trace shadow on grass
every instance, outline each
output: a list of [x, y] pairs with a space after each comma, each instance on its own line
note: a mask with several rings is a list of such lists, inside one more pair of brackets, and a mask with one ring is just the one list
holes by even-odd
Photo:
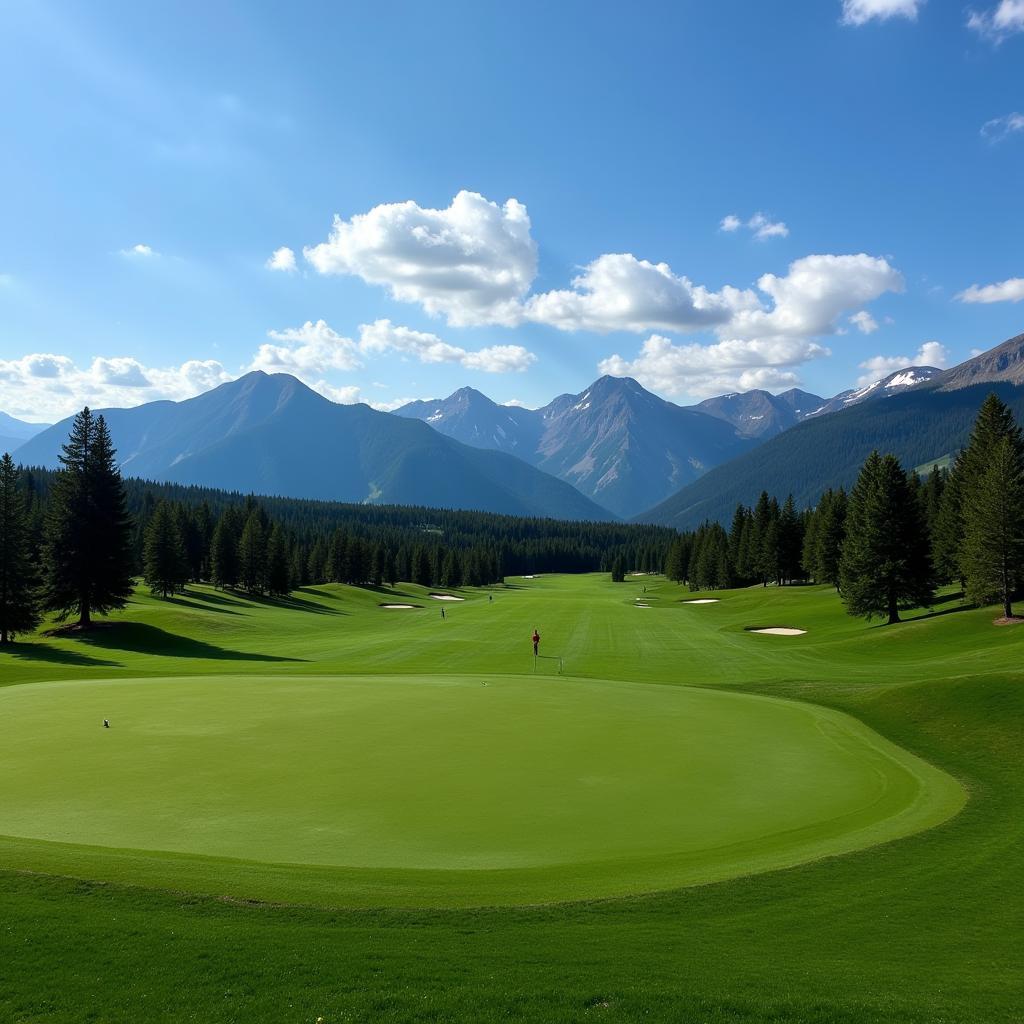
[[97, 648], [168, 657], [259, 662], [300, 662], [306, 660], [265, 654], [237, 651], [165, 631], [149, 624], [132, 622], [120, 622], [102, 630], [95, 630], [79, 634], [77, 638], [80, 643]]
[[167, 603], [181, 607], [190, 608], [201, 611], [239, 616], [240, 612], [225, 607], [219, 607], [220, 604], [241, 604], [241, 602], [233, 602], [225, 600], [208, 601], [204, 595], [172, 595], [162, 599]]
[[330, 608], [296, 595], [304, 593], [315, 594], [322, 598], [331, 599], [331, 595], [305, 588], [301, 588], [285, 597], [273, 597], [231, 592], [186, 591], [182, 594], [169, 596], [165, 600], [169, 603], [204, 611], [213, 611], [221, 613], [237, 615], [242, 613], [234, 609], [242, 609], [253, 606], [258, 606], [287, 609], [327, 615], [345, 615], [345, 611]]
[[120, 662], [92, 657], [77, 651], [51, 646], [44, 642], [20, 642], [0, 646], [0, 655], [9, 655], [20, 660], [33, 661], [81, 667], [121, 667]]

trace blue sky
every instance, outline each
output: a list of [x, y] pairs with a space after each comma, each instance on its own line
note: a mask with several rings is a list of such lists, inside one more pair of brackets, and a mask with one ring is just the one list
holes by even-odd
[[32, 420], [57, 418], [84, 403], [121, 405], [188, 396], [253, 367], [294, 372], [332, 398], [384, 405], [474, 385], [497, 399], [536, 405], [585, 387], [602, 371], [628, 374], [680, 403], [739, 388], [800, 386], [827, 395], [919, 355], [953, 364], [1024, 329], [1024, 0], [789, 0], [785, 2], [464, 4], [45, 3], [6, 6], [0, 16], [0, 85], [6, 98], [0, 171], [0, 409]]

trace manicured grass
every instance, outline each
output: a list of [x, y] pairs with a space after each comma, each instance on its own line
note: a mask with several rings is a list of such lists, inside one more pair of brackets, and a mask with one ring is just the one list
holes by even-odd
[[[1020, 1021], [1023, 917], [1020, 896], [1024, 705], [1020, 669], [1024, 630], [992, 628], [992, 611], [961, 610], [955, 599], [938, 606], [942, 614], [890, 628], [845, 618], [834, 596], [823, 589], [755, 590], [721, 595], [718, 605], [682, 605], [686, 592], [662, 582], [548, 577], [451, 606], [443, 624], [437, 607], [417, 587], [382, 593], [315, 587], [284, 606], [205, 591], [168, 604], [141, 595], [116, 626], [84, 638], [45, 638], [0, 655], [2, 682], [225, 675], [294, 680], [324, 675], [447, 676], [531, 674], [528, 634], [539, 625], [545, 654], [561, 655], [574, 683], [556, 677], [557, 662], [541, 661], [538, 685], [597, 687], [593, 680], [630, 682], [613, 692], [697, 693], [648, 684], [727, 687], [839, 709], [962, 781], [971, 797], [962, 811], [931, 830], [847, 855], [696, 888], [599, 902], [470, 910], [329, 910], [234, 903], [135, 886], [82, 882], [13, 870], [0, 876], [0, 1017], [14, 1021], [297, 1021], [400, 1020], [929, 1021]], [[747, 625], [800, 627], [807, 635], [784, 637], [746, 633]], [[382, 611], [376, 605], [389, 599], [425, 605], [421, 611]], [[6, 865], [30, 851], [13, 843], [0, 851]], [[645, 582], [650, 610], [631, 607]]]
[[[935, 824], [961, 808], [964, 792], [955, 781], [872, 733], [855, 720], [823, 708], [730, 692], [560, 678], [431, 676], [311, 678], [219, 676], [42, 684], [9, 688], [0, 695], [0, 710], [9, 732], [0, 780], [3, 829], [11, 836], [50, 843], [9, 843], [7, 861], [31, 869], [247, 898], [332, 905], [444, 906], [546, 902], [651, 891], [782, 866], [879, 842]], [[99, 726], [109, 715], [117, 728]]]

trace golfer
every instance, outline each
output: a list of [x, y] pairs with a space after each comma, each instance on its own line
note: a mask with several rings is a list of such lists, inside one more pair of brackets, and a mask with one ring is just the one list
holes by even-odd
[[538, 631], [535, 626], [535, 629], [532, 636], [533, 650], [535, 657], [538, 655], [539, 649], [539, 644], [541, 639], [540, 635]]

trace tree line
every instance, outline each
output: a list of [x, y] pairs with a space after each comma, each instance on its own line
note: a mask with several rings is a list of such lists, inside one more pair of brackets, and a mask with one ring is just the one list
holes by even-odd
[[754, 507], [737, 506], [729, 530], [714, 521], [678, 536], [669, 549], [664, 574], [694, 590], [813, 581], [835, 585], [849, 613], [896, 622], [902, 609], [932, 605], [937, 586], [959, 581], [968, 600], [979, 605], [1000, 603], [1006, 618], [1012, 617], [1012, 602], [1024, 581], [1024, 436], [1010, 408], [994, 393], [982, 403], [967, 445], [957, 456], [950, 471], [934, 466], [926, 480], [904, 469], [895, 455], [873, 452], [864, 463], [852, 492], [828, 489], [813, 508], [797, 511], [792, 495], [781, 504], [764, 491]]

